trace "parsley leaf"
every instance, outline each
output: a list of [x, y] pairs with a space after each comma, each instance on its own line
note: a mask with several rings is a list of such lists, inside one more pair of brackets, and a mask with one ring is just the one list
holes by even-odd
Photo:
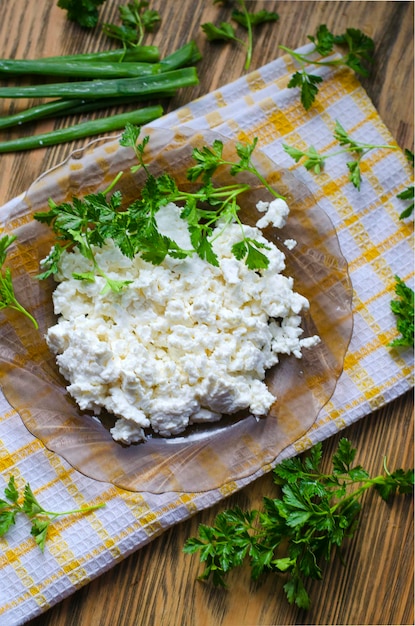
[[341, 438], [332, 459], [333, 472], [329, 475], [321, 471], [322, 444], [318, 442], [305, 457], [285, 460], [274, 469], [274, 480], [281, 488], [280, 498], [263, 497], [263, 511], [243, 511], [237, 508], [224, 511], [215, 518], [213, 526], [201, 525], [198, 530], [198, 537], [189, 538], [184, 545], [184, 552], [190, 554], [198, 553], [204, 569], [199, 578], [203, 580], [211, 579], [214, 585], [226, 586], [226, 573], [248, 561], [253, 580], [267, 572], [284, 573], [285, 580], [284, 589], [288, 602], [306, 610], [312, 603], [306, 588], [307, 579], [322, 579], [324, 562], [329, 561], [339, 550], [345, 540], [353, 536], [356, 530], [361, 506], [359, 500], [363, 493], [372, 487], [385, 500], [395, 493], [408, 494], [413, 492], [414, 476], [413, 470], [389, 472], [384, 461], [385, 473], [373, 478], [360, 466], [355, 464], [356, 450], [346, 438]]
[[283, 144], [283, 148], [294, 160], [297, 163], [304, 159], [303, 164], [307, 170], [313, 170], [317, 174], [319, 174], [324, 166], [324, 162], [327, 157], [318, 153], [314, 146], [310, 146], [307, 150], [304, 151], [292, 146], [286, 145], [288, 144]]
[[331, 33], [325, 24], [321, 24], [318, 28], [315, 36], [308, 35], [308, 39], [314, 43], [315, 47], [315, 52], [318, 52], [321, 56], [326, 56], [332, 53], [333, 51], [335, 39], [334, 35]]
[[344, 146], [351, 150], [356, 152], [360, 154], [364, 151], [364, 147], [352, 138], [346, 131], [340, 123], [340, 122], [336, 120], [335, 125], [334, 134], [333, 132], [334, 137], [339, 143], [342, 146]]
[[195, 182], [200, 176], [205, 184], [209, 183], [213, 175], [219, 166], [222, 158], [223, 148], [223, 143], [219, 140], [214, 140], [214, 141], [211, 147], [205, 146], [201, 149], [195, 148], [193, 152], [193, 157], [196, 162], [196, 165], [189, 168], [187, 175], [188, 180]]
[[400, 336], [388, 344], [392, 347], [414, 347], [414, 291], [408, 286], [404, 282], [399, 276], [395, 276], [395, 293], [398, 298], [391, 301], [390, 305], [392, 311], [396, 317], [396, 325]]
[[265, 248], [269, 249], [269, 247], [264, 244], [250, 238], [245, 237], [243, 240], [237, 243], [232, 246], [232, 252], [238, 260], [245, 259], [246, 266], [250, 269], [259, 269], [268, 267], [269, 261], [268, 257], [261, 252], [259, 248]]
[[[310, 65], [319, 66], [347, 66], [360, 75], [366, 76], [370, 73], [368, 67], [373, 63], [374, 41], [358, 29], [348, 28], [345, 33], [336, 36], [330, 32], [326, 25], [322, 24], [318, 28], [315, 35], [308, 35], [308, 39], [313, 42], [314, 46], [310, 52], [303, 54], [281, 45], [280, 48], [290, 55], [300, 65], [300, 69], [293, 74], [288, 84], [288, 88], [300, 88], [301, 103], [306, 110], [310, 109], [314, 103], [319, 89], [318, 85], [322, 82], [322, 78], [309, 72], [306, 68]], [[337, 59], [331, 58], [327, 59], [335, 50], [335, 45], [346, 49], [343, 55]], [[315, 58], [316, 54], [320, 55], [320, 59]]]
[[82, 27], [91, 29], [95, 27], [98, 21], [99, 14], [98, 7], [106, 1], [104, 0], [58, 0], [57, 6], [67, 11], [67, 18], [71, 21], [77, 22]]
[[[51, 249], [48, 255], [42, 260], [40, 264], [42, 268], [45, 268], [44, 271], [38, 274], [37, 278], [44, 280], [57, 273], [59, 269], [59, 262], [63, 252], [69, 245], [63, 246], [56, 242]], [[39, 216], [41, 217], [35, 218], [39, 221], [43, 221], [43, 215]]]
[[235, 36], [235, 31], [232, 25], [222, 21], [218, 27], [212, 23], [205, 23], [201, 25], [201, 27], [206, 36], [209, 41], [215, 41], [219, 40], [230, 41], [237, 41], [243, 43]]
[[44, 551], [48, 530], [51, 523], [59, 516], [84, 513], [104, 507], [104, 503], [89, 506], [65, 512], [53, 512], [45, 510], [34, 495], [29, 483], [25, 484], [22, 504], [19, 503], [19, 492], [16, 486], [13, 474], [4, 490], [5, 500], [0, 499], [0, 537], [4, 536], [10, 528], [15, 523], [17, 514], [25, 514], [31, 521], [31, 533], [40, 549]]
[[362, 178], [361, 177], [360, 162], [358, 161], [350, 161], [346, 163], [346, 164], [349, 170], [349, 179], [355, 187], [359, 190], [360, 190], [361, 186], [361, 182]]
[[138, 143], [140, 132], [140, 128], [128, 122], [120, 138], [119, 142], [121, 146], [126, 147], [132, 148], [139, 151], [140, 157], [142, 153], [141, 148], [145, 148], [145, 143], [143, 146]]
[[[403, 191], [396, 195], [398, 199], [411, 201], [407, 208], [403, 210], [399, 216], [399, 219], [405, 219], [411, 216], [414, 210], [414, 185], [410, 185]], [[414, 153], [408, 149], [405, 149], [405, 154], [408, 161], [411, 165], [413, 169], [414, 166]]]
[[[214, 251], [211, 243], [206, 235], [206, 230], [204, 233], [202, 228], [191, 227], [190, 230], [192, 243], [196, 251], [200, 258], [204, 259], [208, 262], [214, 266], [220, 266], [217, 257]], [[210, 228], [207, 232], [209, 233]]]
[[397, 198], [403, 200], [413, 200], [404, 211], [403, 210], [398, 218], [403, 219], [410, 217], [414, 210], [414, 186], [412, 185], [406, 188], [405, 190], [398, 194], [397, 193]]
[[336, 474], [341, 474], [349, 472], [352, 465], [355, 459], [357, 451], [352, 445], [350, 441], [345, 438], [341, 438], [336, 451], [333, 455], [332, 459], [333, 473]]
[[300, 98], [303, 106], [307, 111], [312, 105], [318, 92], [318, 84], [322, 82], [323, 79], [317, 75], [310, 74], [303, 70], [304, 71], [298, 71], [293, 74], [287, 86], [289, 88], [299, 87], [301, 95]]
[[268, 22], [273, 22], [278, 20], [279, 16], [274, 12], [270, 12], [264, 9], [263, 9], [255, 13], [236, 10], [232, 11], [232, 19], [247, 29], [249, 28], [249, 24], [252, 26], [256, 26]]
[[[264, 9], [254, 13], [248, 11], [244, 0], [237, 0], [240, 10], [236, 9], [232, 10], [231, 18], [239, 25], [247, 30], [247, 38], [243, 39], [237, 36], [236, 32], [232, 24], [228, 22], [221, 22], [219, 27], [211, 22], [203, 23], [201, 27], [206, 36], [209, 41], [231, 41], [239, 44], [244, 48], [246, 53], [245, 64], [245, 70], [248, 70], [251, 64], [253, 49], [253, 28], [267, 22], [276, 22], [279, 18], [278, 13], [268, 11]], [[218, 3], [214, 0], [214, 4]]]
[[34, 317], [23, 307], [17, 299], [14, 290], [12, 279], [11, 271], [9, 267], [3, 268], [4, 262], [5, 264], [8, 249], [17, 238], [13, 235], [5, 235], [0, 238], [0, 309], [10, 308], [18, 311], [26, 316], [33, 324], [36, 329], [38, 329], [38, 324]]
[[405, 155], [410, 165], [414, 168], [414, 154], [411, 150], [407, 149], [405, 149]]
[[383, 481], [379, 482], [379, 484], [375, 484], [374, 487], [384, 501], [388, 501], [390, 497], [396, 494], [405, 494], [412, 493], [412, 486], [414, 479], [414, 470], [407, 470], [399, 469], [391, 473], [385, 467], [386, 475]]
[[14, 476], [11, 476], [8, 484], [4, 491], [4, 493], [7, 499], [14, 503], [17, 503], [18, 497], [18, 491], [16, 487]]
[[0, 537], [4, 536], [9, 529], [15, 522], [16, 516], [20, 509], [17, 504], [18, 494], [13, 476], [11, 476], [7, 486], [4, 491], [5, 496], [8, 501], [0, 499]]
[[32, 521], [31, 531], [31, 535], [35, 538], [36, 543], [43, 552], [45, 547], [49, 527], [50, 523], [50, 519], [42, 519], [35, 517]]
[[334, 42], [339, 45], [347, 47], [347, 51], [342, 60], [343, 63], [351, 68], [357, 73], [365, 77], [369, 75], [369, 71], [365, 64], [365, 62], [372, 65], [373, 61], [374, 43], [372, 39], [363, 33], [361, 30], [352, 28], [347, 28], [344, 34], [334, 37]]

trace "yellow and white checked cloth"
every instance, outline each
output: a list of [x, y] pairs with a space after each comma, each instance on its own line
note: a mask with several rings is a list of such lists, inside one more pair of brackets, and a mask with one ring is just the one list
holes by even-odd
[[[321, 85], [317, 105], [307, 113], [302, 108], [297, 90], [285, 87], [294, 69], [288, 57], [281, 57], [260, 69], [158, 120], [152, 125], [170, 127], [184, 125], [197, 129], [215, 129], [223, 135], [242, 140], [258, 136], [260, 148], [282, 167], [295, 169], [334, 223], [342, 251], [348, 262], [354, 295], [354, 330], [342, 373], [333, 396], [321, 412], [313, 428], [275, 461], [295, 454], [328, 437], [402, 394], [412, 387], [413, 362], [411, 350], [393, 351], [387, 345], [396, 334], [396, 321], [390, 309], [390, 302], [394, 297], [395, 273], [413, 287], [412, 224], [398, 219], [406, 205], [395, 196], [411, 183], [411, 172], [402, 150], [375, 150], [365, 157], [361, 192], [349, 182], [345, 155], [328, 159], [324, 172], [318, 176], [295, 164], [282, 148], [283, 143], [303, 147], [314, 145], [319, 152], [334, 148], [333, 131], [336, 119], [356, 138], [368, 143], [387, 144], [394, 141], [360, 84], [350, 71], [321, 69], [325, 79]], [[66, 510], [104, 501], [106, 506], [89, 515], [63, 517], [52, 525], [44, 554], [39, 550], [30, 534], [30, 523], [21, 516], [0, 543], [0, 626], [14, 626], [35, 617], [114, 565], [170, 526], [213, 504], [261, 475], [266, 467], [255, 475], [220, 489], [199, 494], [187, 493], [130, 493], [84, 476], [69, 466], [67, 462], [49, 451], [27, 431], [20, 418], [0, 392], [0, 494], [13, 473], [19, 486], [29, 481], [36, 496], [53, 510]]]

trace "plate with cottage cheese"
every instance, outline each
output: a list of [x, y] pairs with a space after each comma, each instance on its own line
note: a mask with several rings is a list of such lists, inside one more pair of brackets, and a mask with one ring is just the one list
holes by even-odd
[[305, 435], [332, 394], [341, 371], [352, 329], [351, 284], [333, 225], [307, 188], [290, 172], [280, 169], [255, 145], [254, 150], [209, 131], [173, 130], [145, 127], [133, 142], [120, 138], [94, 142], [39, 178], [3, 218], [5, 231], [17, 237], [12, 253], [15, 291], [40, 324], [38, 330], [15, 311], [2, 313], [0, 385], [28, 429], [47, 447], [89, 477], [132, 491], [191, 492], [210, 490], [251, 475], [272, 464], [283, 449]]

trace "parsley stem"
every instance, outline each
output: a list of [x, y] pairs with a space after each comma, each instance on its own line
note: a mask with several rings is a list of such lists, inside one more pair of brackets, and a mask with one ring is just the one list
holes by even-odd
[[[222, 227], [219, 231], [219, 228], [218, 231], [214, 237], [211, 237], [211, 242], [213, 242], [220, 238], [224, 232], [225, 232], [227, 227], [232, 223], [232, 218], [230, 217], [225, 221], [224, 222]], [[236, 220], [240, 225], [241, 223], [237, 216], [235, 217]]]
[[8, 247], [18, 238], [14, 235], [5, 235], [0, 238], [0, 310], [8, 307], [17, 311], [25, 315], [33, 324], [36, 330], [38, 328], [38, 324], [34, 317], [20, 304], [16, 297], [10, 267], [6, 267], [3, 272], [2, 267], [5, 263]]
[[[215, 188], [210, 195], [211, 198], [215, 198], [219, 199], [223, 197], [227, 200], [237, 196], [240, 194], [249, 190], [251, 186], [235, 183], [237, 184]], [[175, 201], [184, 201], [190, 198], [204, 199], [205, 195], [204, 191], [189, 193], [183, 191], [179, 191], [179, 195], [175, 196]]]
[[[367, 480], [357, 489], [353, 492], [346, 496], [345, 496], [331, 507], [330, 510], [331, 513], [335, 512], [338, 507], [340, 506], [344, 507], [344, 504], [352, 501], [357, 499], [360, 495], [370, 488], [376, 484], [381, 484], [385, 481], [383, 476], [378, 476]], [[351, 481], [352, 485], [356, 481]]]
[[37, 321], [16, 299], [16, 303], [10, 305], [9, 304], [10, 308], [17, 310], [19, 312], [24, 314], [33, 324], [36, 330], [40, 327], [39, 326]]
[[252, 60], [253, 40], [252, 25], [250, 17], [247, 9], [244, 0], [239, 0], [239, 4], [241, 7], [246, 19], [246, 25], [248, 33], [248, 43], [246, 44], [242, 42], [246, 50], [246, 57], [244, 69], [248, 70], [250, 66]]
[[135, 20], [135, 24], [138, 31], [137, 40], [135, 44], [132, 45], [138, 45], [139, 47], [142, 43], [144, 36], [145, 32], [142, 19], [141, 16], [140, 11], [135, 9], [135, 8], [131, 3], [129, 6], [132, 11], [134, 15]]
[[279, 198], [285, 200], [285, 197], [274, 190], [273, 188], [260, 173], [256, 168], [252, 167], [247, 170], [249, 171], [257, 177], [258, 179], [264, 186], [274, 197]]
[[102, 193], [104, 194], [102, 195], [107, 195], [113, 188], [117, 183], [123, 175], [124, 173], [125, 172], [121, 171], [120, 170], [113, 180]]
[[105, 507], [105, 503], [99, 503], [99, 504], [82, 507], [75, 509], [67, 511], [59, 512], [55, 512], [43, 510], [37, 515], [42, 515], [49, 516], [52, 520], [60, 516], [68, 515], [72, 514], [83, 513]]
[[328, 157], [347, 152], [363, 152], [362, 156], [375, 149], [388, 149], [395, 150], [399, 149], [398, 146], [391, 144], [379, 145], [359, 143], [357, 141], [355, 146], [346, 147], [342, 150], [326, 155]]
[[298, 61], [303, 70], [307, 64], [318, 66], [336, 66], [344, 64], [347, 64], [348, 58], [346, 55], [335, 59], [329, 59], [320, 61], [310, 58], [311, 55], [315, 53], [315, 49], [308, 53], [304, 54], [296, 52], [288, 47], [281, 45], [278, 47], [290, 55], [294, 59]]
[[294, 59], [296, 59], [299, 63], [302, 69], [306, 66], [305, 65], [308, 61], [308, 60], [305, 56], [301, 54], [296, 52], [290, 48], [286, 46], [282, 45], [279, 45], [279, 48], [288, 54]]
[[[273, 188], [267, 181], [262, 174], [258, 171], [256, 167], [252, 165], [248, 165], [244, 170], [255, 176], [274, 197], [282, 199], [286, 198], [277, 192]], [[235, 164], [233, 162], [224, 160], [220, 163], [231, 167]], [[249, 190], [251, 185], [245, 185], [245, 189], [242, 189], [242, 191]], [[241, 188], [241, 185], [235, 185], [235, 187]], [[224, 189], [233, 188], [231, 186], [224, 188]]]

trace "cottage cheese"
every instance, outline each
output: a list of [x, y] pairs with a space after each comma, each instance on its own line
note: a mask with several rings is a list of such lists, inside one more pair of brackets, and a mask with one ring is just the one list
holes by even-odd
[[[254, 272], [233, 257], [230, 247], [242, 237], [238, 224], [229, 225], [214, 242], [214, 249], [219, 259], [219, 267], [215, 267], [195, 256], [184, 260], [168, 258], [157, 267], [137, 257], [131, 260], [124, 256], [111, 240], [95, 251], [98, 263], [110, 278], [132, 281], [121, 293], [103, 292], [103, 280], [99, 277], [92, 283], [73, 279], [72, 273], [90, 270], [89, 262], [76, 250], [62, 255], [53, 302], [58, 322], [47, 331], [46, 340], [56, 359], [60, 371], [69, 383], [67, 389], [82, 410], [91, 410], [98, 415], [103, 408], [118, 417], [111, 433], [114, 439], [127, 444], [145, 440], [147, 429], [166, 437], [180, 433], [190, 424], [218, 421], [223, 415], [247, 409], [256, 417], [265, 416], [276, 399], [269, 391], [264, 381], [266, 371], [279, 362], [279, 354], [291, 354], [300, 359], [302, 349], [317, 344], [318, 337], [302, 338], [301, 313], [309, 307], [307, 299], [294, 291], [292, 278], [284, 276], [284, 255], [275, 245], [265, 239], [260, 229], [270, 224], [283, 226], [289, 209], [281, 199], [270, 203], [262, 202], [258, 208], [264, 213], [256, 227], [244, 226], [245, 234], [268, 245], [269, 268]], [[157, 215], [159, 229], [178, 241], [182, 247], [191, 247], [187, 226], [179, 217], [180, 209], [171, 203]]]

